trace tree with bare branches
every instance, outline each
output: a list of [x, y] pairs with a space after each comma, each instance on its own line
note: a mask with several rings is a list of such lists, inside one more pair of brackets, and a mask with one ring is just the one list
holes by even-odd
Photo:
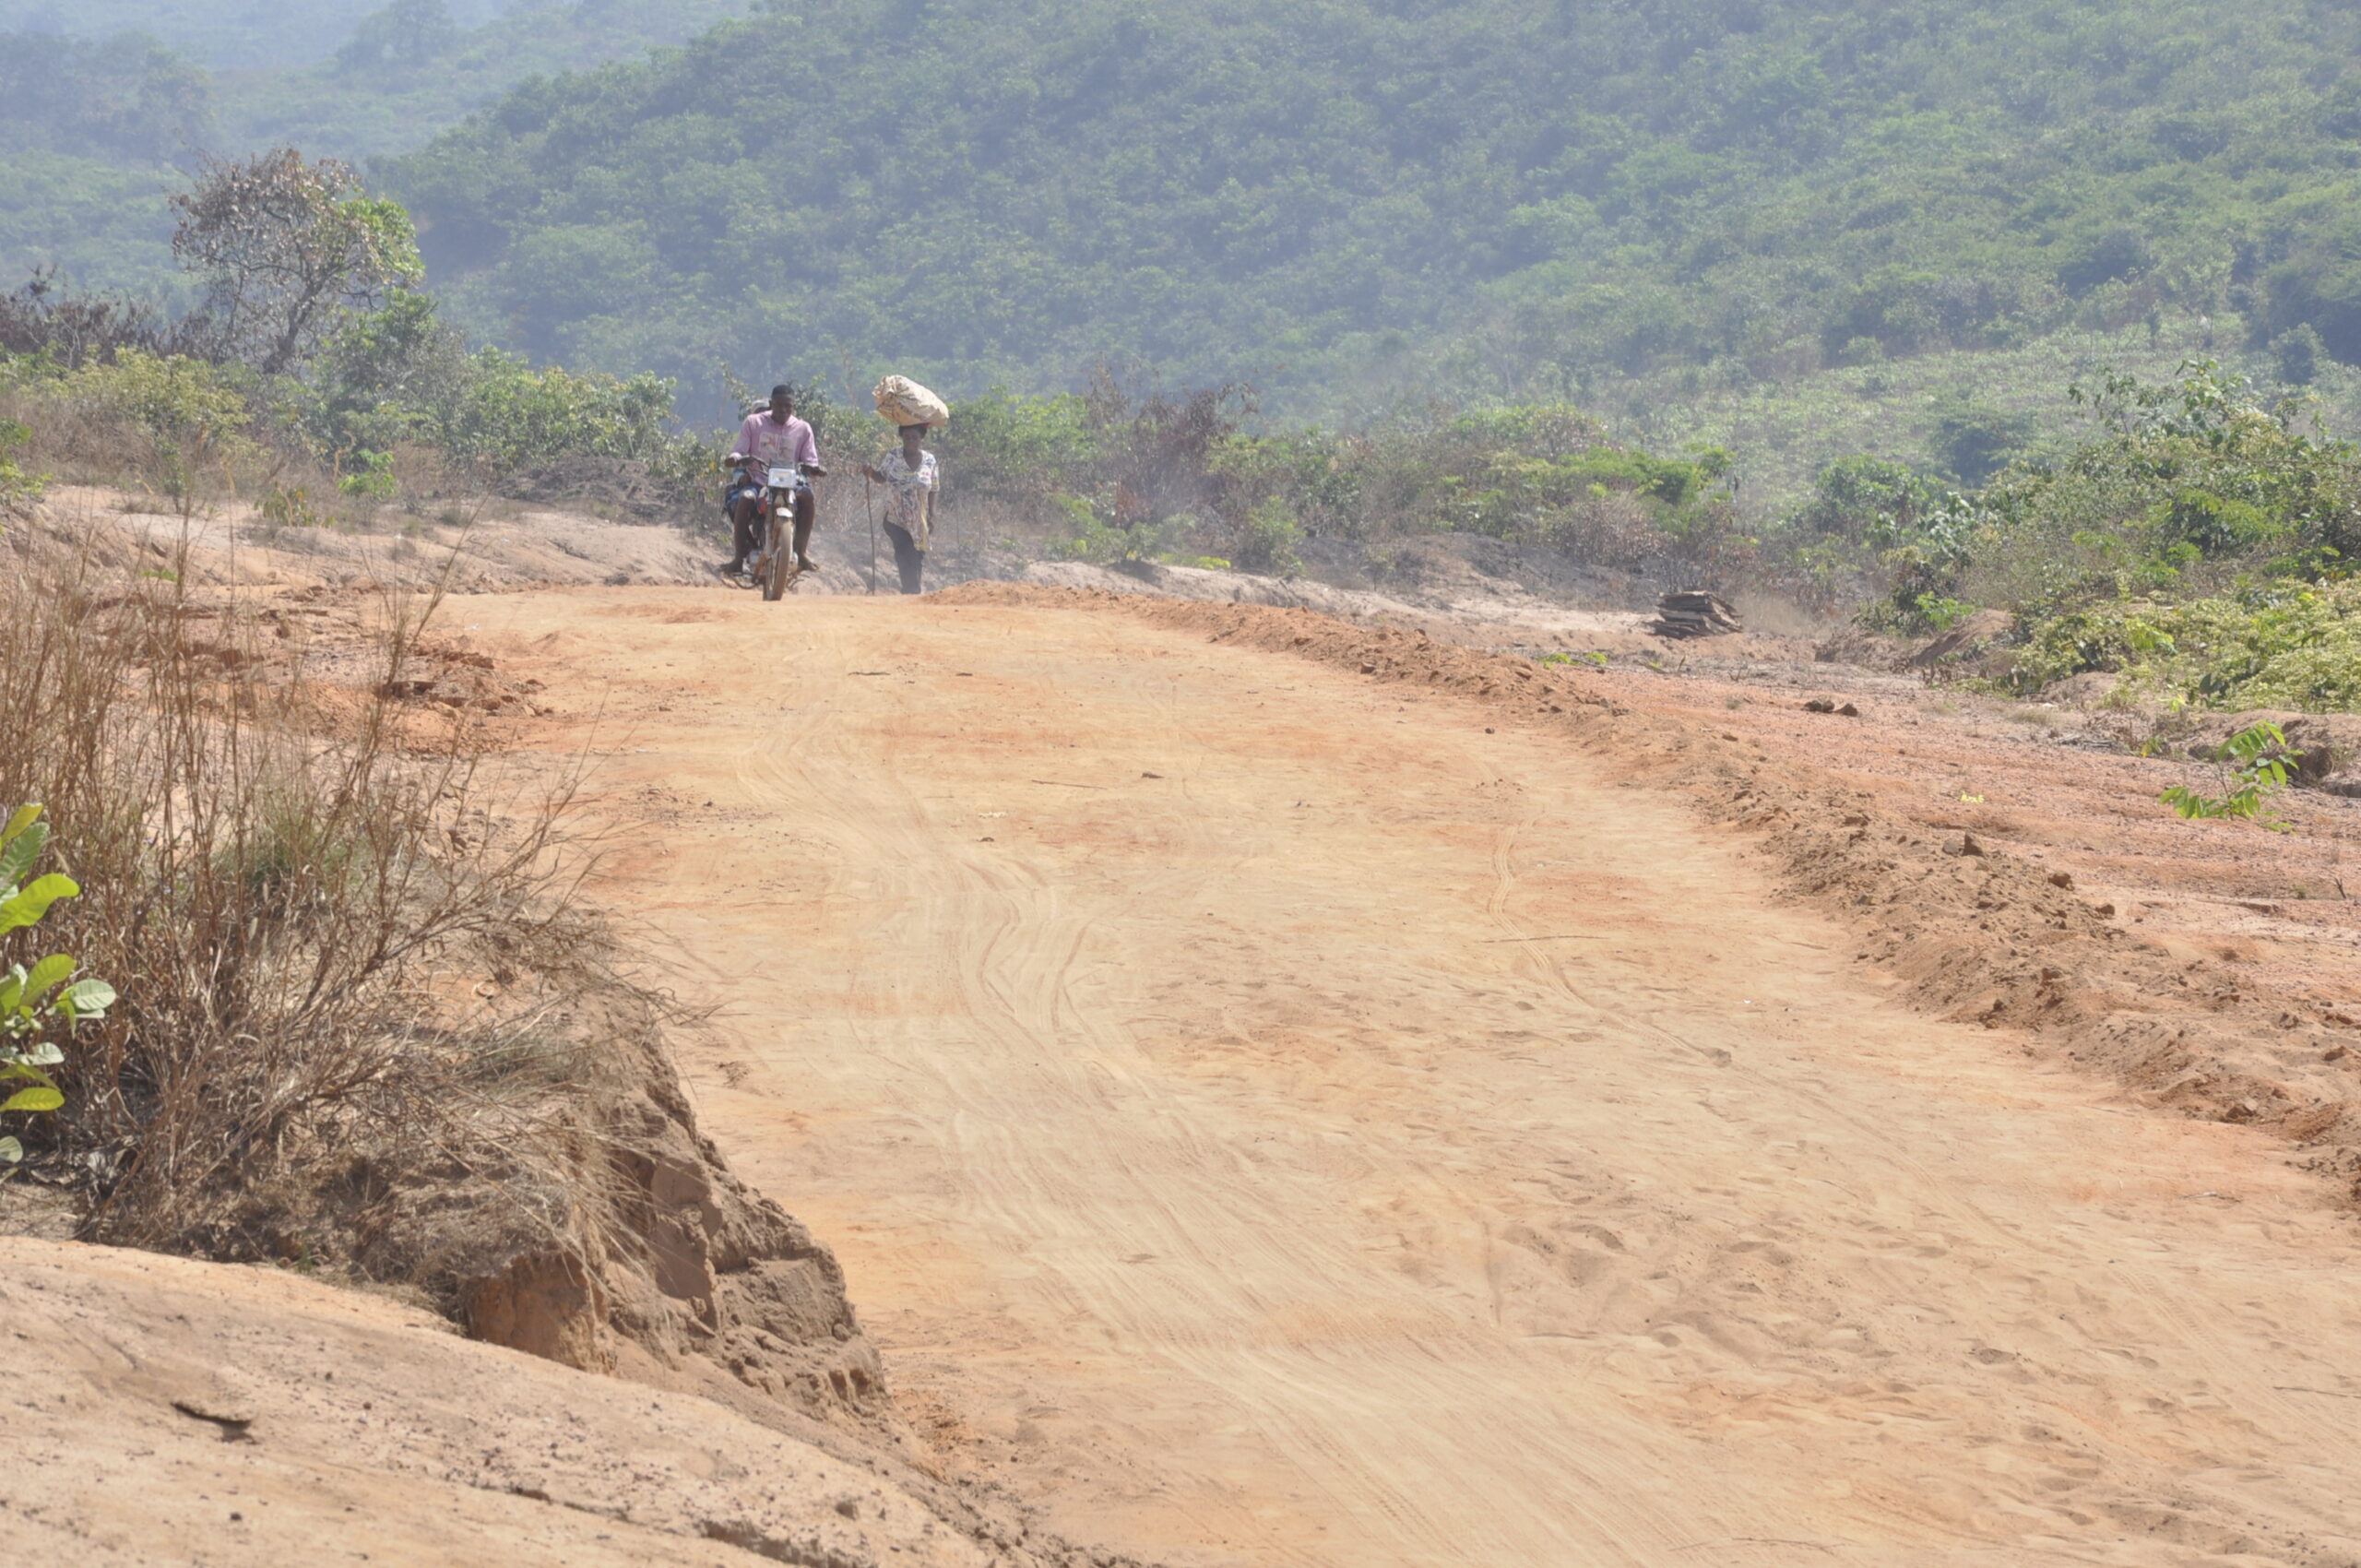
[[206, 277], [210, 286], [209, 314], [221, 338], [221, 351], [269, 374], [286, 373], [304, 362], [330, 334], [347, 310], [373, 308], [391, 290], [423, 278], [410, 219], [397, 202], [368, 196], [351, 168], [329, 158], [308, 163], [296, 149], [281, 147], [243, 162], [210, 161], [189, 192], [172, 198], [178, 217], [172, 248], [184, 266]]

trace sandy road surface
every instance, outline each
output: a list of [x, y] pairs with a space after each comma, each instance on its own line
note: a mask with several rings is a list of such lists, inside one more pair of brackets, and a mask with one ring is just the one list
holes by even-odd
[[599, 894], [647, 921], [683, 994], [729, 1008], [688, 1060], [710, 1130], [745, 1172], [834, 1243], [906, 1401], [954, 1463], [1011, 1481], [1074, 1536], [1171, 1562], [1346, 1565], [2361, 1562], [2361, 1250], [2353, 1227], [2256, 1132], [2135, 1112], [2085, 1080], [2036, 1071], [1999, 1035], [1929, 1023], [1880, 1000], [1836, 928], [1773, 901], [1742, 845], [1487, 710], [1097, 612], [835, 600], [766, 608], [745, 595], [629, 588], [476, 600], [477, 640], [575, 716], [541, 739], [606, 753], [593, 793], [650, 825], [614, 852]]

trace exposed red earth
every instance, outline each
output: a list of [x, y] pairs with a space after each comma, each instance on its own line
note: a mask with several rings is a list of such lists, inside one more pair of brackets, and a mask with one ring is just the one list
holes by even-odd
[[[1081, 1562], [1094, 1554], [1177, 1564], [2361, 1563], [2361, 1234], [2355, 1202], [2361, 971], [2345, 861], [2361, 803], [2303, 790], [2278, 802], [2288, 831], [2176, 819], [2155, 799], [2192, 766], [2085, 744], [2119, 717], [1969, 697], [1757, 636], [1660, 646], [1626, 623], [1340, 604], [1356, 614], [980, 583], [919, 600], [755, 597], [690, 586], [536, 586], [524, 558], [439, 612], [405, 702], [465, 721], [526, 767], [590, 766], [582, 808], [616, 831], [587, 890], [700, 1025], [674, 1040], [702, 1134], [835, 1253], [891, 1403], [868, 1433], [763, 1418], [760, 1356], [732, 1390], [629, 1353], [605, 1376], [458, 1339], [406, 1308], [277, 1275], [11, 1240], [7, 1287], [53, 1374], [16, 1395], [41, 1502], [11, 1504], [28, 1539], [101, 1561]], [[409, 565], [248, 552], [221, 568], [317, 673], [362, 680], [359, 631], [417, 583]], [[1553, 634], [1613, 659], [1536, 661]], [[644, 529], [599, 549], [661, 562]]]

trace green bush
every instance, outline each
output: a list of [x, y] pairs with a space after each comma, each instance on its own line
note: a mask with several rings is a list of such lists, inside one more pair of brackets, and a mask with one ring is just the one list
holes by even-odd
[[22, 467], [18, 456], [30, 437], [29, 427], [18, 422], [0, 418], [0, 516], [20, 510], [41, 499], [44, 489], [44, 476], [30, 472]]
[[576, 374], [555, 365], [536, 370], [519, 356], [486, 347], [473, 355], [470, 369], [449, 405], [428, 410], [441, 448], [457, 457], [481, 460], [498, 471], [511, 471], [526, 464], [575, 456], [646, 457], [671, 442], [672, 385], [649, 374], [623, 379], [599, 374]]
[[1928, 445], [1939, 465], [1964, 485], [1978, 487], [2017, 457], [2030, 443], [2035, 433], [2034, 422], [2026, 414], [1993, 409], [1965, 398], [1951, 400], [1938, 414]]
[[1286, 576], [1300, 575], [1304, 565], [1295, 548], [1303, 536], [1291, 511], [1281, 502], [1275, 499], [1263, 502], [1248, 512], [1240, 526], [1229, 559], [1236, 569], [1246, 572]]
[[1047, 550], [1051, 558], [1103, 564], [1157, 559], [1174, 551], [1179, 530], [1169, 526], [1144, 522], [1126, 527], [1110, 517], [1111, 506], [1083, 496], [1063, 493], [1049, 498], [1059, 518]]
[[248, 445], [253, 420], [247, 386], [234, 371], [187, 356], [157, 356], [136, 349], [125, 349], [109, 362], [89, 364], [65, 375], [55, 386], [53, 395], [101, 419], [121, 419], [153, 438], [160, 451], [173, 453], [188, 462], [221, 457]]
[[2034, 690], [2068, 675], [2094, 671], [2121, 672], [2131, 686], [2177, 705], [2228, 711], [2274, 707], [2311, 711], [2361, 711], [2361, 580], [2253, 585], [2238, 594], [2171, 603], [2146, 600], [2108, 600], [2074, 608], [2045, 610], [2032, 614], [2011, 680], [2021, 690]]
[[2150, 385], [2118, 374], [2072, 395], [2094, 428], [2055, 463], [2019, 462], [1975, 495], [1951, 495], [1929, 506], [1878, 512], [1859, 538], [1878, 553], [1887, 592], [1865, 617], [1883, 629], [1923, 634], [1975, 604], [2006, 607], [2019, 617], [2013, 683], [2028, 690], [2081, 671], [2114, 671], [2178, 705], [2352, 709], [2361, 695], [2349, 563], [2361, 544], [2361, 452], [2307, 420], [2299, 405], [2266, 403], [2247, 382], [2199, 362], [2172, 384]]
[[1018, 396], [996, 385], [980, 396], [960, 403], [951, 423], [931, 439], [947, 471], [955, 472], [963, 492], [982, 496], [1018, 500], [1038, 499], [1088, 467], [1099, 454], [1082, 396], [1072, 394], [1044, 397]]
[[[64, 1051], [49, 1034], [58, 1025], [69, 1034], [77, 1022], [101, 1018], [116, 999], [113, 987], [94, 978], [73, 979], [79, 963], [68, 955], [52, 954], [28, 966], [16, 962], [0, 974], [0, 1084], [19, 1085], [0, 1100], [0, 1113], [55, 1111], [65, 1103], [63, 1092], [47, 1070], [65, 1062]], [[28, 881], [48, 841], [48, 827], [40, 822], [40, 805], [18, 807], [0, 828], [0, 939], [39, 924], [56, 902], [77, 896], [81, 889], [70, 877], [53, 873]], [[23, 1158], [22, 1143], [13, 1135], [0, 1135], [0, 1161], [14, 1165]]]
[[217, 488], [231, 488], [237, 469], [257, 457], [253, 378], [240, 371], [184, 355], [161, 356], [125, 347], [108, 362], [89, 363], [65, 375], [50, 388], [51, 395], [100, 433], [127, 428], [144, 436], [145, 450], [113, 454], [129, 459], [139, 480], [172, 499], [186, 514]]
[[361, 498], [382, 500], [391, 498], [397, 490], [391, 453], [362, 449], [349, 452], [341, 458], [337, 488], [344, 494]]
[[[2218, 750], [2213, 759], [2223, 777], [2225, 793], [2214, 797], [2189, 785], [2173, 786], [2163, 791], [2158, 799], [2185, 819], [2255, 819], [2260, 816], [2268, 797], [2288, 787], [2288, 743], [2279, 725], [2263, 721], [2239, 732]], [[2282, 827], [2276, 821], [2266, 821], [2268, 826]]]

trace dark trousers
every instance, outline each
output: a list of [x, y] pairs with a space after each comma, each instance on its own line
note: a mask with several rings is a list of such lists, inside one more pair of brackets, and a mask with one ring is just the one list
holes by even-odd
[[[746, 500], [732, 506], [730, 513], [733, 535], [733, 562], [742, 564], [759, 549], [758, 505], [753, 500]], [[791, 515], [791, 543], [794, 553], [800, 561], [806, 557], [815, 514], [814, 499], [807, 489], [794, 493]]]
[[903, 593], [913, 595], [922, 593], [921, 576], [925, 553], [919, 549], [912, 536], [907, 529], [889, 522], [883, 525], [884, 532], [893, 548]]

